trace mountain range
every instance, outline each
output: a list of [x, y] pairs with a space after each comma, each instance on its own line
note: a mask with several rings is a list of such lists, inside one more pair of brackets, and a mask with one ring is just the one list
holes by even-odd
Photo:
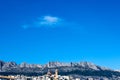
[[18, 64], [15, 62], [8, 62], [0, 61], [0, 75], [13, 75], [20, 74], [32, 76], [37, 75], [41, 75], [46, 74], [49, 69], [52, 72], [50, 73], [54, 73], [55, 69], [58, 69], [60, 75], [63, 75], [82, 76], [80, 75], [85, 76], [100, 76], [111, 77], [115, 76], [119, 77], [120, 76], [120, 72], [112, 70], [112, 69], [107, 68], [99, 66], [89, 62], [72, 62], [68, 63], [58, 62], [48, 62], [48, 63], [44, 65], [36, 64], [30, 64], [24, 63]]

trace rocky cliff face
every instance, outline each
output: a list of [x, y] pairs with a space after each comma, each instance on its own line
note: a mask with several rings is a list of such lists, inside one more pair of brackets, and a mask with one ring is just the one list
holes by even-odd
[[5, 63], [2, 61], [0, 61], [0, 71], [2, 71], [2, 67], [3, 67]]
[[28, 64], [24, 62], [25, 63], [22, 63], [18, 66], [21, 68], [42, 68], [42, 66], [38, 64]]
[[95, 64], [88, 62], [82, 62], [76, 63], [72, 62], [68, 63], [56, 62], [50, 62], [44, 65], [36, 64], [31, 64], [23, 63], [19, 64], [19, 65], [14, 62], [8, 62], [0, 61], [0, 71], [7, 71], [9, 68], [9, 70], [14, 68], [15, 69], [21, 69], [22, 67], [22, 69], [26, 68], [30, 69], [28, 68], [32, 69], [30, 68], [34, 69], [37, 68], [41, 69], [48, 68], [58, 68], [65, 67], [74, 68], [79, 67], [79, 69], [82, 68], [80, 69], [84, 69], [99, 70], [111, 70], [109, 69], [95, 65]]
[[72, 62], [68, 63], [54, 62], [48, 62], [50, 63], [46, 64], [46, 67], [50, 68], [61, 67], [79, 67], [88, 69], [97, 70], [110, 70], [110, 69], [96, 65], [92, 63], [88, 62], [77, 62], [79, 63]]

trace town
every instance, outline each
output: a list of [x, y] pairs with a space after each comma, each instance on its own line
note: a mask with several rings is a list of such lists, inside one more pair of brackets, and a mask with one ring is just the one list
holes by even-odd
[[55, 72], [55, 74], [53, 74], [49, 71], [51, 70], [48, 70], [47, 74], [40, 76], [32, 76], [18, 75], [13, 75], [15, 76], [11, 75], [7, 76], [0, 75], [0, 80], [112, 80], [105, 77], [100, 77], [102, 78], [98, 77], [94, 77], [94, 78], [90, 76], [78, 78], [75, 78], [71, 76], [67, 76], [59, 75], [58, 73], [58, 69], [56, 69]]

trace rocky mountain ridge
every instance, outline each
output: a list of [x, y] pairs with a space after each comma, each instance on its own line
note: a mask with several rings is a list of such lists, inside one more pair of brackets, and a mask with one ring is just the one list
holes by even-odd
[[101, 76], [110, 77], [115, 76], [120, 77], [120, 72], [116, 71], [114, 71], [114, 70], [99, 66], [89, 62], [72, 62], [68, 63], [58, 62], [48, 62], [48, 63], [44, 65], [36, 64], [29, 64], [25, 63], [17, 64], [14, 62], [8, 62], [0, 61], [0, 75], [5, 75], [14, 74], [12, 75], [16, 74], [14, 75], [18, 74], [31, 75], [29, 76], [37, 75], [41, 75], [46, 74], [49, 69], [52, 72], [50, 73], [54, 73], [55, 69], [58, 69], [59, 70], [59, 74], [62, 75], [73, 75], [82, 76], [80, 75], [85, 76]]
[[75, 67], [79, 66], [80, 67], [87, 68], [95, 70], [110, 70], [110, 69], [103, 67], [101, 67], [89, 62], [81, 62], [77, 63], [73, 62], [68, 63], [56, 62], [50, 62], [44, 65], [36, 64], [28, 64], [24, 62], [25, 63], [18, 64], [14, 62], [8, 62], [0, 61], [0, 71], [5, 71], [5, 69], [10, 68], [42, 68], [40, 69], [46, 68], [50, 68], [63, 67]]

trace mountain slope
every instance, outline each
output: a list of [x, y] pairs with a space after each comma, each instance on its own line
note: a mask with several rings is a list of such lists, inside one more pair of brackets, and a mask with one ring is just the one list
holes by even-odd
[[82, 76], [80, 75], [87, 76], [102, 76], [109, 77], [116, 76], [120, 76], [120, 72], [115, 71], [110, 69], [99, 66], [89, 62], [85, 62], [73, 63], [74, 62], [69, 63], [55, 62], [49, 62], [49, 63], [44, 65], [34, 64], [29, 64], [25, 63], [17, 64], [14, 62], [8, 62], [0, 61], [0, 75], [16, 74], [34, 75], [42, 75], [47, 73], [48, 69], [52, 72], [50, 73], [54, 73], [55, 69], [58, 69], [59, 70], [59, 74], [62, 75], [77, 75]]

